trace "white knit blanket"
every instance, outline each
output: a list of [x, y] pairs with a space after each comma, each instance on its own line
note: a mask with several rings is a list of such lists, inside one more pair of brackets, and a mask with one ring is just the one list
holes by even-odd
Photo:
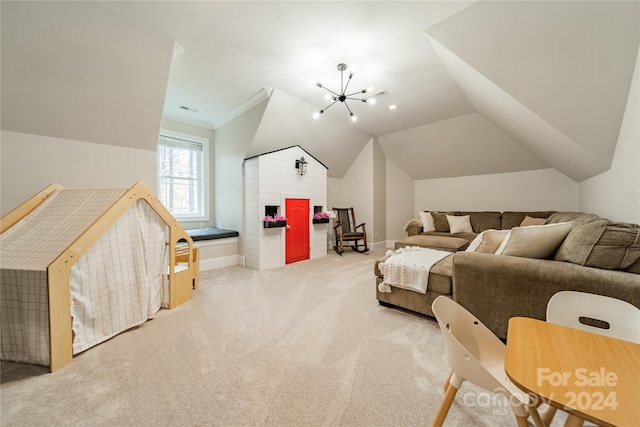
[[380, 292], [387, 293], [391, 293], [391, 286], [402, 288], [425, 294], [428, 286], [429, 273], [432, 266], [439, 261], [451, 254], [451, 252], [413, 246], [399, 249], [395, 251], [387, 251], [388, 258], [382, 263], [379, 264], [379, 268], [384, 277], [384, 281], [379, 284], [378, 288]]

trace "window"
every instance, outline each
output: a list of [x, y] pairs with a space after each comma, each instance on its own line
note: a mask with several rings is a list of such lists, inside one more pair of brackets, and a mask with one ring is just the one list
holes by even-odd
[[162, 129], [160, 135], [158, 145], [158, 188], [159, 198], [171, 213], [180, 221], [208, 221], [208, 148], [208, 139]]

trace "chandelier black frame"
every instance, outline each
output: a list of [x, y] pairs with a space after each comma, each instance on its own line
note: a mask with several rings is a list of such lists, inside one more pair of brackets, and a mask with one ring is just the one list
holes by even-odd
[[346, 92], [354, 74], [354, 71], [350, 71], [345, 85], [344, 78], [344, 73], [347, 69], [347, 64], [341, 63], [336, 66], [341, 75], [341, 84], [339, 93], [332, 90], [324, 86], [319, 82], [315, 83], [317, 87], [324, 89], [331, 94], [330, 104], [313, 115], [317, 118], [338, 101], [344, 104], [348, 111], [353, 122], [357, 121], [357, 118], [347, 104], [347, 100], [360, 101], [366, 103], [375, 103], [375, 98], [360, 98], [354, 97], [354, 95], [361, 94], [365, 94], [372, 91], [372, 87], [347, 94]]

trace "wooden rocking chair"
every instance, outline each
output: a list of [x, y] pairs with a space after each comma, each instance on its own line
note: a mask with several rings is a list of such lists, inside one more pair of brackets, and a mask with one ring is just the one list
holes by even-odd
[[[340, 255], [344, 252], [345, 242], [354, 242], [350, 246], [355, 251], [363, 253], [368, 251], [365, 223], [357, 225], [356, 224], [353, 207], [349, 208], [334, 208], [332, 209], [336, 212], [336, 216], [334, 219], [334, 231], [336, 243], [334, 247], [335, 252]], [[362, 249], [360, 246], [362, 243]]]

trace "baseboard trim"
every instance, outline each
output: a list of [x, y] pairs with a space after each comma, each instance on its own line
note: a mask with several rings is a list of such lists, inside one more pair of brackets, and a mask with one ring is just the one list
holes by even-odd
[[230, 256], [222, 257], [206, 259], [201, 259], [199, 265], [199, 271], [204, 271], [216, 269], [226, 267], [238, 265], [243, 265], [239, 263], [240, 260], [238, 255], [232, 255]]
[[[386, 241], [381, 241], [373, 243], [369, 242], [368, 243], [369, 249], [377, 250], [380, 249], [386, 249], [393, 248], [395, 244], [395, 240], [384, 240]], [[328, 242], [327, 247], [327, 251], [331, 253], [334, 249], [335, 242]]]
[[389, 241], [379, 241], [372, 244], [371, 243], [372, 249], [377, 250], [385, 249], [389, 247]]
[[229, 237], [231, 238], [226, 238], [206, 240], [202, 240], [194, 241], [193, 244], [195, 247], [208, 246], [214, 246], [234, 244], [238, 244], [238, 237]]

